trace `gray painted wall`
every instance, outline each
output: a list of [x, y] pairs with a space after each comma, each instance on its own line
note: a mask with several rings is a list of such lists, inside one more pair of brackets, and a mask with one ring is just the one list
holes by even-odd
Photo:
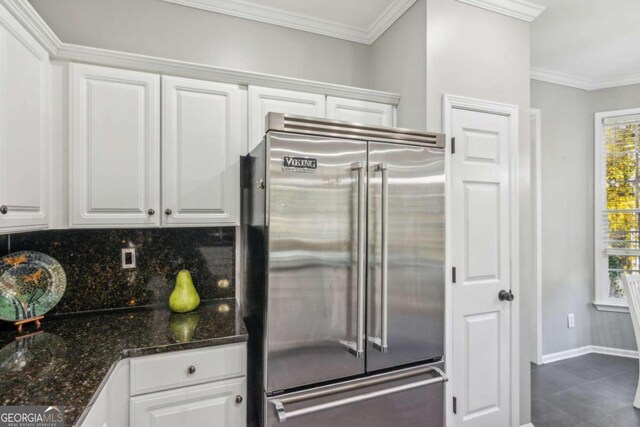
[[206, 13], [200, 10], [156, 0], [28, 0], [63, 42], [200, 63], [224, 67], [361, 87], [369, 87], [369, 47], [365, 45], [215, 13]]
[[[531, 106], [541, 110], [541, 145], [542, 267], [543, 355], [591, 344], [591, 308], [594, 270], [593, 231], [593, 118], [590, 114], [589, 92], [582, 90], [531, 80]], [[568, 313], [575, 313], [576, 328], [567, 328]]]
[[519, 107], [519, 151], [520, 233], [520, 291], [518, 295], [520, 306], [520, 425], [530, 423], [530, 342], [527, 338], [535, 332], [531, 319], [531, 305], [533, 290], [531, 281], [532, 267], [532, 219], [529, 213], [531, 204], [531, 154], [529, 116], [530, 97], [529, 76], [529, 24], [525, 22], [452, 0], [427, 0], [427, 129], [439, 131], [441, 127], [441, 105], [443, 93], [459, 95], [513, 104]]
[[[531, 106], [542, 110], [542, 267], [543, 355], [587, 345], [594, 345], [633, 350], [637, 348], [629, 314], [597, 311], [592, 304], [594, 297], [594, 204], [593, 196], [594, 174], [594, 114], [598, 112], [640, 107], [640, 85], [635, 85], [587, 92], [583, 90], [532, 80], [531, 85]], [[576, 316], [576, 327], [572, 329], [567, 328], [567, 316], [570, 312]]]
[[398, 126], [402, 127], [427, 130], [426, 103], [426, 0], [419, 0], [371, 46], [371, 89], [401, 93], [402, 97], [397, 112]]
[[529, 81], [529, 24], [453, 0], [420, 0], [371, 47], [341, 40], [188, 8], [155, 0], [29, 0], [60, 38], [65, 42], [279, 75], [399, 92], [402, 96], [398, 111], [398, 124], [402, 126], [441, 131], [441, 95], [448, 93], [516, 104], [520, 107], [520, 206], [521, 278], [520, 282], [521, 376], [520, 411], [521, 425], [530, 422], [530, 381], [528, 337], [533, 331], [530, 320], [531, 272], [531, 219], [528, 213], [530, 204]]

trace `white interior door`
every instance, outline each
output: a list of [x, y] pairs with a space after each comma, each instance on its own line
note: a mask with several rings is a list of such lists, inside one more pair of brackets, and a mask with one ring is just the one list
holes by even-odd
[[499, 298], [500, 290], [508, 291], [512, 288], [510, 265], [510, 129], [509, 116], [453, 108], [451, 115], [451, 136], [455, 138], [455, 151], [451, 158], [451, 217], [452, 265], [455, 269], [452, 279], [452, 317], [453, 395], [455, 399], [454, 426], [459, 427], [506, 427], [511, 425], [512, 399], [517, 399], [517, 393], [512, 392], [512, 364], [511, 351], [512, 303]]

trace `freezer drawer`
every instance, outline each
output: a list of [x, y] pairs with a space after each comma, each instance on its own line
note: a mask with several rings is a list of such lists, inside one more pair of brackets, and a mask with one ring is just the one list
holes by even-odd
[[439, 368], [443, 364], [435, 364], [401, 370], [299, 392], [287, 394], [266, 399], [265, 418], [265, 427], [348, 427], [359, 426], [382, 427], [442, 427], [444, 423], [444, 384], [447, 380], [445, 375]]

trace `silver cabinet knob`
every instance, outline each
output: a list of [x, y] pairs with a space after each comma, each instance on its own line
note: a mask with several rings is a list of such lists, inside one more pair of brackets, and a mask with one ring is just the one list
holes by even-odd
[[0, 205], [0, 212], [1, 214], [6, 215], [8, 212], [8, 207], [6, 205], [2, 205], [1, 207]]
[[168, 208], [165, 211], [165, 215], [169, 216], [170, 215], [172, 214], [172, 210]]
[[155, 210], [153, 209], [149, 209], [148, 211], [148, 215], [151, 216], [153, 216], [155, 214]]
[[187, 372], [190, 374], [194, 374], [196, 371], [196, 367], [192, 365], [188, 367]]
[[241, 395], [237, 395], [235, 401], [238, 405], [239, 404], [243, 402], [243, 399]]

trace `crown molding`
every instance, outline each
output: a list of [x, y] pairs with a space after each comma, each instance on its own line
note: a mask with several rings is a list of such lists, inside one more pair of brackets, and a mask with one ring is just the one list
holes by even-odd
[[374, 22], [370, 27], [365, 28], [340, 24], [306, 15], [241, 0], [162, 0], [166, 2], [256, 21], [322, 35], [370, 45], [394, 23], [416, 0], [395, 0]]
[[617, 87], [636, 84], [640, 84], [640, 74], [634, 74], [599, 80], [594, 80], [574, 75], [538, 68], [532, 67], [530, 71], [530, 78], [536, 80], [572, 87], [589, 91]]
[[537, 18], [547, 7], [523, 0], [458, 0], [458, 1], [508, 16], [528, 22], [531, 22]]
[[62, 44], [60, 40], [27, 0], [0, 0], [0, 5], [4, 6], [7, 11], [45, 48], [49, 54], [55, 54]]
[[0, 0], [0, 6], [4, 6], [33, 37], [48, 51], [51, 58], [64, 61], [72, 61], [112, 67], [214, 81], [242, 85], [253, 85], [292, 90], [394, 105], [398, 105], [401, 96], [399, 94], [335, 84], [232, 69], [163, 58], [63, 43], [26, 0]]
[[399, 94], [328, 83], [239, 70], [136, 54], [63, 43], [53, 58], [58, 59], [142, 71], [193, 78], [240, 85], [253, 85], [313, 93], [397, 105], [400, 99]]

